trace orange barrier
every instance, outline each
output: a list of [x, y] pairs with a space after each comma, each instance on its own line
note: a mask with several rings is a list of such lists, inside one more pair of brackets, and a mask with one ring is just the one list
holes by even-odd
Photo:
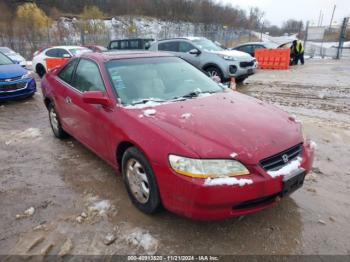
[[62, 65], [67, 61], [70, 59], [68, 58], [47, 58], [45, 59], [47, 71], [51, 70]]
[[255, 52], [255, 58], [257, 59], [259, 66], [260, 69], [289, 69], [290, 57], [290, 49], [256, 49]]

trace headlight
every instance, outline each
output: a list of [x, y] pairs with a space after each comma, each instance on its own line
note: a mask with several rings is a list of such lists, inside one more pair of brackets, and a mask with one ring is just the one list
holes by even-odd
[[236, 61], [238, 60], [234, 57], [226, 55], [221, 55], [219, 54], [220, 57], [226, 60], [231, 61]]
[[22, 76], [21, 79], [25, 79], [30, 78], [32, 77], [32, 73], [28, 71], [27, 72], [27, 73]]
[[197, 178], [209, 178], [233, 176], [248, 175], [249, 173], [248, 169], [243, 165], [239, 162], [235, 160], [215, 159], [194, 159], [173, 155], [169, 155], [169, 162], [173, 170], [178, 173], [187, 176]]

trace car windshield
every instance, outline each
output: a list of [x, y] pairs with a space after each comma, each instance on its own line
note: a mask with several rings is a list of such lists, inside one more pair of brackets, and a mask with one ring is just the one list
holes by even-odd
[[194, 39], [196, 40], [192, 40], [192, 41], [196, 46], [205, 51], [211, 52], [214, 51], [220, 51], [224, 50], [224, 49], [213, 42], [207, 39]]
[[3, 54], [7, 54], [16, 53], [14, 51], [7, 47], [0, 47], [0, 52], [5, 53]]
[[123, 105], [130, 105], [148, 102], [149, 101], [162, 102], [180, 99], [186, 99], [193, 98], [205, 93], [205, 94], [223, 91], [225, 89], [199, 70], [181, 59], [174, 57], [154, 57], [152, 58], [140, 58], [120, 60], [113, 60], [106, 63], [106, 67], [112, 84], [117, 94]]
[[14, 64], [12, 60], [0, 52], [0, 65], [5, 65]]
[[269, 49], [274, 49], [278, 47], [280, 45], [270, 42], [266, 43], [265, 42], [265, 47]]
[[72, 48], [68, 50], [75, 56], [80, 55], [87, 52], [91, 52], [93, 51], [87, 48]]

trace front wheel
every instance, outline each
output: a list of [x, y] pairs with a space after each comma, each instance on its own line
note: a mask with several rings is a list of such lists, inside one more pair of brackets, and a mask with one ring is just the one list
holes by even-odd
[[60, 139], [63, 139], [68, 137], [68, 135], [64, 130], [61, 125], [58, 115], [53, 104], [51, 103], [48, 108], [49, 114], [50, 125], [55, 136]]
[[144, 155], [136, 147], [131, 147], [127, 149], [123, 156], [122, 163], [122, 172], [125, 185], [129, 196], [133, 203], [137, 208], [143, 212], [148, 214], [155, 213], [158, 209], [161, 203], [158, 188], [156, 181], [155, 176], [151, 167], [148, 161]]
[[220, 80], [220, 82], [223, 82], [223, 76], [221, 70], [219, 68], [212, 66], [213, 67], [209, 67], [205, 70], [210, 78], [214, 79], [216, 78]]

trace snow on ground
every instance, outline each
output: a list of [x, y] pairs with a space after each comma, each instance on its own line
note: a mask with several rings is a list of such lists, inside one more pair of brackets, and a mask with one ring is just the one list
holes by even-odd
[[209, 186], [228, 185], [238, 185], [242, 187], [242, 186], [251, 184], [254, 182], [250, 179], [239, 179], [232, 177], [224, 177], [220, 178], [207, 178], [204, 183], [205, 186]]
[[109, 200], [101, 200], [94, 203], [88, 208], [89, 212], [96, 212], [100, 215], [104, 214], [105, 213], [111, 208], [111, 204]]
[[13, 143], [19, 142], [23, 140], [33, 139], [37, 138], [41, 136], [41, 132], [40, 129], [36, 128], [29, 128], [19, 133], [15, 133], [11, 134], [11, 138], [4, 143], [7, 145], [9, 145]]
[[150, 255], [154, 255], [156, 252], [158, 248], [159, 243], [157, 239], [155, 238], [148, 232], [139, 228], [135, 228], [133, 233], [126, 235], [126, 239], [129, 243], [138, 247], [142, 247], [147, 254]]
[[289, 174], [293, 171], [299, 168], [301, 164], [302, 158], [299, 157], [297, 158], [281, 168], [275, 171], [269, 171], [267, 172], [270, 176], [274, 178], [280, 176], [284, 176]]

